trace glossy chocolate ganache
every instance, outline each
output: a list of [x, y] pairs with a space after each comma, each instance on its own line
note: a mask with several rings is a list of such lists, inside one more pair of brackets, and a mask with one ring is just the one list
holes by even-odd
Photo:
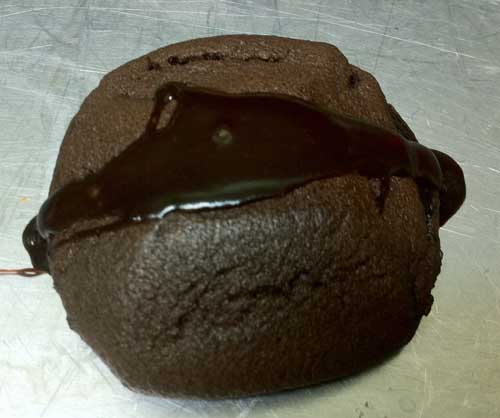
[[[462, 170], [450, 156], [404, 138], [395, 133], [352, 119], [337, 115], [298, 99], [282, 95], [258, 94], [231, 94], [189, 86], [179, 83], [169, 83], [157, 91], [154, 108], [143, 134], [123, 152], [97, 172], [80, 181], [66, 185], [47, 199], [36, 218], [29, 223], [23, 235], [23, 242], [30, 255], [34, 268], [48, 272], [47, 248], [50, 238], [78, 221], [109, 216], [119, 219], [117, 228], [129, 223], [158, 219], [175, 210], [197, 210], [233, 206], [279, 195], [313, 180], [349, 174], [356, 174], [386, 180], [391, 176], [409, 176], [416, 180], [427, 215], [432, 209], [429, 191], [438, 189], [440, 196], [440, 225], [444, 224], [460, 207], [465, 197], [465, 184]], [[168, 124], [162, 126], [162, 114], [169, 105], [174, 109]]]

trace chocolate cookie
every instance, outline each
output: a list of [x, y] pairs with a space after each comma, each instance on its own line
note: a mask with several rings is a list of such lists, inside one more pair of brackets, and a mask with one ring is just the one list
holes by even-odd
[[[162, 48], [112, 71], [88, 97], [72, 121], [61, 147], [48, 200], [38, 219], [39, 230], [54, 233], [47, 241], [29, 238], [35, 222], [28, 229], [26, 244], [48, 252], [48, 266], [67, 312], [69, 325], [97, 352], [127, 386], [137, 390], [167, 395], [211, 398], [257, 394], [314, 384], [355, 373], [382, 360], [411, 340], [422, 316], [428, 313], [432, 303], [431, 291], [441, 266], [438, 228], [461, 204], [465, 191], [462, 174], [451, 158], [418, 145], [410, 129], [387, 102], [373, 76], [349, 64], [336, 47], [327, 44], [265, 36], [223, 36], [185, 42]], [[215, 205], [203, 206], [207, 198], [196, 198], [203, 185], [214, 196], [214, 187], [199, 170], [207, 154], [176, 153], [170, 164], [183, 169], [172, 174], [183, 187], [177, 191], [182, 198], [169, 203], [159, 199], [158, 182], [147, 182], [161, 174], [153, 162], [161, 148], [142, 151], [166, 134], [172, 142], [196, 140], [204, 122], [222, 120], [213, 147], [222, 147], [241, 137], [266, 117], [263, 107], [273, 116], [264, 125], [275, 135], [279, 120], [291, 126], [284, 140], [306, 147], [289, 152], [271, 135], [267, 144], [244, 148], [245, 159], [218, 170], [221, 197]], [[319, 165], [321, 151], [311, 155], [307, 170], [304, 155], [315, 147], [326, 147], [329, 141], [318, 142], [323, 132], [337, 132], [346, 148], [331, 148], [332, 164]], [[265, 146], [271, 150], [256, 171], [252, 150]], [[229, 186], [242, 179], [249, 181], [248, 192], [235, 194]], [[122, 180], [124, 193], [110, 193], [106, 187]], [[133, 166], [133, 154], [144, 163], [150, 154], [152, 164]], [[373, 144], [371, 154], [364, 152], [361, 144]], [[279, 182], [264, 183], [262, 173]], [[207, 167], [222, 167], [208, 158]], [[51, 212], [70, 222], [58, 222]], [[300, 179], [283, 186], [283, 179]], [[44, 267], [47, 260], [33, 261]], [[440, 200], [447, 201], [440, 213]], [[296, 163], [286, 163], [295, 154]]]

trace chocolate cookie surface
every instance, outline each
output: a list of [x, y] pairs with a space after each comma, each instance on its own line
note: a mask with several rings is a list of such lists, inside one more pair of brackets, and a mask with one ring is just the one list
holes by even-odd
[[[219, 397], [256, 394], [313, 384], [348, 375], [376, 363], [408, 342], [432, 304], [431, 290], [440, 268], [439, 225], [438, 209], [427, 219], [416, 183], [410, 178], [391, 177], [383, 211], [376, 202], [382, 191], [381, 181], [353, 174], [312, 182], [285, 195], [230, 208], [190, 213], [174, 212], [163, 219], [84, 235], [74, 234], [86, 226], [77, 224], [54, 239], [49, 249], [50, 271], [68, 314], [69, 323], [127, 385], [135, 389], [165, 395]], [[85, 101], [72, 122], [62, 144], [50, 193], [98, 171], [140, 137], [153, 109], [155, 92], [166, 83], [175, 81], [232, 93], [277, 93], [293, 96], [326, 109], [395, 131], [414, 141], [411, 131], [384, 97], [374, 77], [350, 65], [337, 48], [326, 44], [264, 36], [225, 36], [191, 41], [165, 47], [127, 64], [108, 74]], [[170, 113], [165, 111], [159, 124], [168, 124]], [[438, 194], [434, 191], [433, 206], [439, 208]]]

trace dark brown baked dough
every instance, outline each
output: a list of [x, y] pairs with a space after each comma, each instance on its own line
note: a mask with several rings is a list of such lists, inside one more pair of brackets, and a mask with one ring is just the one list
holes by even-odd
[[[383, 211], [377, 203], [380, 180], [351, 175], [313, 182], [282, 196], [230, 208], [198, 212], [174, 212], [160, 221], [128, 225], [123, 228], [78, 236], [72, 233], [83, 226], [79, 224], [57, 237], [49, 250], [50, 265], [55, 284], [66, 309], [70, 326], [98, 353], [128, 387], [164, 395], [211, 398], [257, 394], [314, 384], [348, 375], [375, 364], [408, 342], [432, 303], [431, 289], [440, 269], [439, 222], [437, 209], [428, 221], [414, 180], [393, 177]], [[263, 36], [221, 36], [175, 44], [153, 52], [112, 71], [88, 97], [72, 121], [62, 144], [50, 192], [98, 170], [140, 136], [152, 109], [155, 91], [166, 82], [177, 81], [229, 92], [276, 92], [296, 96], [345, 115], [356, 117], [415, 139], [410, 129], [388, 103], [373, 76], [349, 64], [337, 48], [329, 44]], [[436, 193], [433, 205], [438, 208], [439, 200]]]

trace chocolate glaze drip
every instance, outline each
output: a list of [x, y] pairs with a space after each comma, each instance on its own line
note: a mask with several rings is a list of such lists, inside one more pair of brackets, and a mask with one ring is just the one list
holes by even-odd
[[[442, 225], [457, 211], [465, 197], [465, 185], [460, 167], [447, 155], [403, 138], [395, 133], [329, 112], [288, 96], [255, 94], [234, 95], [192, 87], [177, 83], [171, 83], [158, 90], [150, 119], [141, 137], [99, 171], [82, 180], [67, 185], [52, 195], [43, 205], [38, 215], [36, 228], [33, 220], [26, 228], [24, 242], [36, 268], [48, 271], [46, 239], [80, 220], [97, 218], [110, 215], [131, 222], [162, 218], [172, 210], [196, 210], [239, 205], [247, 202], [279, 195], [313, 180], [355, 173], [369, 177], [412, 176], [421, 189], [438, 189], [441, 195], [440, 218]], [[164, 128], [159, 125], [163, 113], [168, 104], [176, 106], [170, 121]]]
[[48, 257], [48, 242], [39, 233], [37, 227], [37, 216], [29, 222], [24, 231], [22, 237], [23, 244], [25, 248], [29, 253], [32, 265], [36, 269], [42, 271], [49, 272]]

